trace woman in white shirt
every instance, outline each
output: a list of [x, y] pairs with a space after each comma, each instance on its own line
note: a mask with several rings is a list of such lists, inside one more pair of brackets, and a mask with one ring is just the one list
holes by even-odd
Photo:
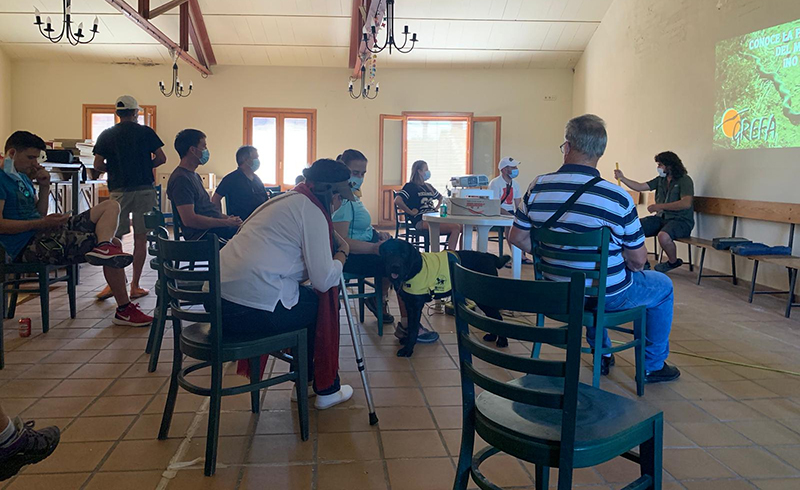
[[[318, 395], [315, 404], [318, 409], [325, 409], [348, 400], [354, 392], [349, 385], [340, 385], [338, 374], [338, 344], [339, 340], [338, 285], [349, 251], [348, 244], [334, 233], [330, 216], [341, 204], [342, 199], [354, 199], [349, 185], [350, 171], [341, 163], [327, 158], [317, 161], [303, 172], [306, 182], [258, 207], [220, 253], [223, 335], [261, 330], [271, 335], [308, 328], [310, 371], [314, 377], [314, 392]], [[310, 286], [301, 285], [309, 279]]]

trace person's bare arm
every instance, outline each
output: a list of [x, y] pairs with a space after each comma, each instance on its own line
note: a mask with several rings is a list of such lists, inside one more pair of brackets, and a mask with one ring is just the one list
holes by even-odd
[[521, 229], [515, 226], [512, 226], [508, 238], [508, 242], [520, 249], [524, 253], [531, 253], [532, 246], [531, 241], [530, 231]]
[[378, 254], [378, 248], [381, 243], [374, 243], [348, 238], [350, 222], [333, 222], [334, 229], [349, 246], [350, 253], [359, 254]]
[[99, 154], [95, 154], [94, 161], [93, 165], [94, 169], [101, 173], [107, 172], [107, 168], [105, 160], [105, 157]]
[[655, 204], [651, 204], [648, 208], [648, 212], [669, 211], [678, 211], [688, 209], [692, 207], [693, 201], [693, 196], [683, 196], [680, 200], [669, 203]]
[[419, 213], [417, 209], [410, 209], [406, 204], [404, 200], [400, 196], [396, 196], [394, 202], [399, 209], [410, 216], [414, 216]]
[[162, 148], [159, 148], [153, 152], [154, 157], [152, 159], [152, 164], [153, 168], [157, 168], [167, 162], [167, 158]]
[[647, 251], [646, 247], [642, 246], [635, 249], [631, 249], [623, 248], [622, 255], [627, 268], [632, 271], [642, 271], [647, 260]]
[[222, 208], [221, 203], [224, 196], [221, 195], [215, 192], [212, 197], [211, 200], [212, 202], [216, 207], [218, 211], [222, 212]]
[[39, 191], [36, 206], [37, 210], [41, 216], [47, 216], [49, 208], [50, 186], [50, 181], [51, 177], [49, 172], [43, 167], [40, 166], [36, 168], [36, 172], [33, 176], [33, 180], [35, 180], [39, 188]]
[[193, 204], [177, 205], [177, 210], [184, 225], [188, 227], [200, 230], [222, 227], [236, 227], [240, 226], [242, 222], [239, 217], [232, 216], [221, 218], [216, 218], [199, 215], [195, 213]]
[[621, 170], [614, 170], [615, 178], [619, 180], [632, 190], [640, 192], [646, 192], [650, 190], [649, 184], [635, 181], [631, 179], [625, 177]]

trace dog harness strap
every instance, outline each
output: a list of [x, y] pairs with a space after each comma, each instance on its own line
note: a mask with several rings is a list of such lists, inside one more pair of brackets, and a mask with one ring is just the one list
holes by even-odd
[[434, 295], [447, 293], [451, 290], [451, 286], [449, 268], [449, 250], [436, 253], [427, 253], [421, 254], [422, 258], [422, 268], [418, 274], [403, 284], [403, 290], [407, 293], [414, 295], [419, 295], [430, 294]]

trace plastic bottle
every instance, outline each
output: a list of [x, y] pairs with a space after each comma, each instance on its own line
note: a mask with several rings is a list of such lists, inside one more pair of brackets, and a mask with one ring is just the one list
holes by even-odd
[[448, 202], [444, 201], [441, 206], [440, 209], [440, 217], [447, 217], [447, 213], [448, 211], [447, 207], [447, 203]]

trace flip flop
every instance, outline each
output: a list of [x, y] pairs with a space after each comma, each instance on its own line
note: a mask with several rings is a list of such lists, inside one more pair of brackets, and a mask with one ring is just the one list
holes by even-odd
[[112, 292], [110, 287], [106, 286], [103, 290], [96, 295], [96, 299], [99, 301], [103, 301], [113, 297], [113, 292]]
[[132, 288], [130, 294], [130, 299], [137, 299], [145, 296], [149, 294], [150, 291], [146, 289], [142, 288]]

